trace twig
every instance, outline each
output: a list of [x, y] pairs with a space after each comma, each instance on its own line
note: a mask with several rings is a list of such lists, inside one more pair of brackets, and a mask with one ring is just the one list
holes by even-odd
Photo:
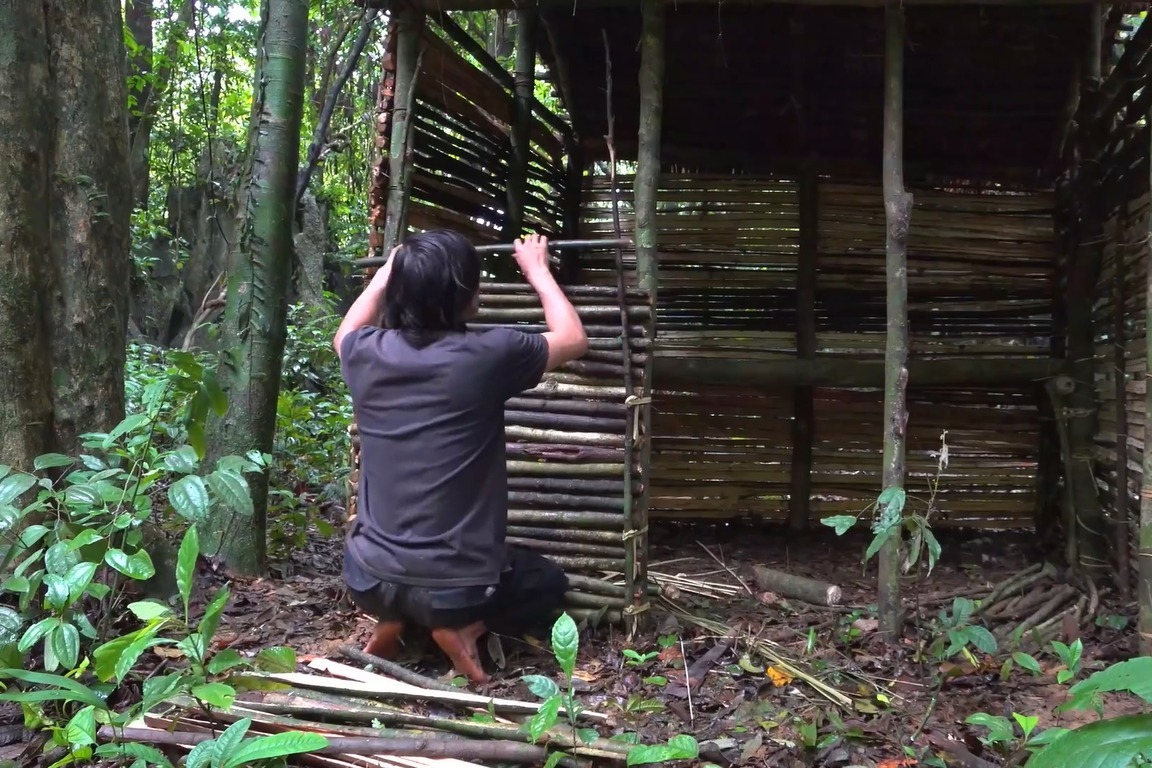
[[697, 542], [706, 553], [732, 576], [751, 596], [755, 596], [755, 592], [725, 563], [710, 550], [701, 542], [698, 539]]
[[694, 711], [691, 692], [692, 684], [689, 673], [683, 638], [681, 635], [679, 641], [684, 671], [687, 694], [687, 702], [689, 710], [689, 720], [690, 724], [694, 724]]
[[367, 653], [348, 645], [342, 645], [339, 649], [340, 655], [363, 664], [375, 667], [382, 672], [406, 683], [421, 687], [448, 692], [457, 693], [459, 689], [451, 685], [420, 674], [395, 663]]

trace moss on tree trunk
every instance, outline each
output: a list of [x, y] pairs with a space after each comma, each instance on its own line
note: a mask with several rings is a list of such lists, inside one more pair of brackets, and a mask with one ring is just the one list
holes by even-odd
[[[284, 346], [291, 269], [294, 257], [293, 230], [295, 184], [299, 162], [308, 25], [308, 0], [263, 0], [246, 168], [238, 215], [239, 238], [231, 258], [218, 376], [230, 403], [226, 416], [211, 423], [209, 441], [213, 456], [244, 454], [251, 450], [272, 453]], [[217, 508], [203, 526], [205, 552], [218, 554], [233, 572], [248, 574], [261, 573], [265, 566], [268, 474], [249, 476], [254, 512], [251, 517], [236, 515], [229, 509]]]

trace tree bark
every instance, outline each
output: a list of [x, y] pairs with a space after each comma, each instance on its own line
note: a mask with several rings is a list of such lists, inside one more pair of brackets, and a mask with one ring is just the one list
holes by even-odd
[[[887, 329], [884, 390], [883, 490], [903, 489], [905, 478], [905, 444], [908, 416], [906, 405], [908, 338], [907, 295], [907, 238], [913, 199], [903, 186], [903, 76], [905, 35], [904, 12], [901, 6], [889, 4], [886, 9], [886, 56], [884, 102], [883, 177], [886, 220]], [[902, 625], [900, 578], [903, 506], [888, 502], [878, 508], [881, 529], [897, 528], [886, 540], [879, 553], [879, 610], [880, 632], [891, 642], [897, 641]]]
[[[247, 166], [238, 215], [239, 240], [232, 256], [222, 333], [223, 343], [218, 374], [230, 406], [224, 418], [212, 421], [210, 444], [215, 455], [244, 454], [254, 449], [270, 454], [274, 437], [281, 367], [286, 331], [288, 294], [293, 258], [293, 208], [300, 149], [309, 8], [308, 0], [263, 0], [247, 155]], [[265, 567], [266, 542], [265, 538], [268, 480], [267, 472], [250, 478], [254, 513], [251, 518], [236, 517], [231, 510], [217, 508], [204, 526], [205, 551], [218, 553], [229, 568], [238, 573], [259, 574]]]
[[424, 15], [406, 5], [395, 10], [395, 91], [392, 103], [390, 144], [388, 154], [388, 183], [382, 246], [382, 256], [386, 258], [393, 248], [402, 241], [407, 228], [407, 208], [412, 179], [413, 155], [413, 112], [416, 102], [416, 89], [420, 66], [420, 34], [424, 24]]
[[658, 267], [657, 260], [657, 200], [661, 168], [661, 140], [663, 105], [665, 8], [659, 0], [643, 0], [641, 7], [642, 16], [639, 82], [640, 104], [637, 164], [634, 181], [635, 241], [637, 276], [640, 287], [648, 294], [654, 308], [656, 299]]
[[[796, 282], [796, 354], [798, 360], [811, 360], [815, 357], [817, 344], [816, 323], [816, 296], [818, 245], [818, 212], [819, 194], [817, 173], [811, 168], [805, 170], [801, 179], [799, 195], [800, 213], [800, 248]], [[792, 424], [792, 448], [789, 499], [789, 522], [792, 530], [801, 531], [808, 527], [810, 514], [811, 478], [815, 420], [814, 411], [814, 394], [811, 386], [799, 386], [794, 391], [794, 418]]]
[[[1144, 418], [1143, 439], [1142, 475], [1140, 499], [1140, 513], [1137, 549], [1138, 575], [1137, 593], [1138, 599], [1138, 635], [1140, 639], [1140, 650], [1143, 655], [1152, 655], [1152, 447], [1152, 418]], [[1152, 318], [1152, 258], [1146, 258], [1145, 343], [1146, 371], [1152, 372], [1152, 324], [1147, 322], [1147, 318]], [[1144, 405], [1146, 415], [1152, 413], [1152, 386], [1146, 386]], [[1152, 238], [1152, 212], [1149, 212], [1148, 235]]]
[[513, 119], [510, 128], [510, 152], [506, 187], [507, 211], [503, 239], [510, 242], [525, 235], [526, 217], [525, 203], [527, 198], [531, 147], [530, 142], [532, 130], [538, 16], [534, 10], [525, 8], [517, 13], [513, 106]]

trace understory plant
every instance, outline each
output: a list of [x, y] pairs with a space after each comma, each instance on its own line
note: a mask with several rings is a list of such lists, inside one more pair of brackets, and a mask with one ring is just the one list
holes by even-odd
[[[579, 646], [579, 633], [576, 623], [567, 613], [563, 613], [553, 625], [551, 636], [552, 652], [563, 674], [564, 684], [563, 688], [550, 678], [542, 675], [530, 675], [522, 678], [532, 693], [543, 700], [539, 710], [525, 725], [532, 742], [539, 742], [559, 724], [562, 710], [575, 740], [589, 745], [600, 737], [596, 728], [580, 728], [577, 722], [583, 709], [574, 692], [572, 683]], [[673, 736], [666, 744], [651, 745], [637, 744], [634, 734], [625, 733], [614, 736], [611, 740], [634, 744], [627, 754], [627, 766], [698, 758], [699, 745], [691, 735]], [[569, 755], [562, 751], [553, 751], [549, 755], [544, 768], [552, 768]]]

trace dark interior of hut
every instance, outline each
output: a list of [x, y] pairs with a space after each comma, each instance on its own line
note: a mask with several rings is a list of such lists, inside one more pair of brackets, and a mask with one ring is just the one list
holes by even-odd
[[[387, 253], [399, 228], [455, 227], [490, 246], [531, 228], [556, 238], [631, 242], [562, 253], [557, 263], [590, 337], [590, 353], [508, 404], [509, 542], [552, 556], [572, 574], [571, 615], [632, 626], [650, 607], [723, 608], [725, 619], [778, 641], [799, 641], [792, 619], [812, 618], [794, 600], [818, 604], [856, 629], [877, 627], [876, 512], [893, 506], [883, 449], [895, 433], [907, 458], [899, 501], [906, 521], [900, 591], [910, 615], [930, 617], [959, 597], [988, 598], [982, 618], [1002, 643], [1027, 629], [1043, 640], [1100, 629], [1101, 588], [1131, 597], [1144, 390], [1129, 378], [1143, 372], [1143, 264], [1146, 257], [1148, 113], [1152, 93], [1137, 92], [1133, 73], [1151, 68], [1152, 25], [1126, 36], [1121, 4], [1100, 15], [1090, 3], [906, 3], [896, 102], [891, 98], [891, 10], [812, 3], [552, 3], [517, 7], [527, 21], [516, 45], [537, 53], [505, 71], [442, 12], [446, 8], [510, 7], [508, 3], [444, 0], [419, 6], [429, 21], [394, 20], [378, 110], [381, 156], [372, 191], [374, 254]], [[903, 129], [895, 152], [912, 205], [906, 240], [907, 345], [905, 414], [886, 407], [893, 291], [892, 114]], [[543, 315], [500, 253], [489, 256], [477, 328], [511, 324], [529, 332], [544, 330]], [[1043, 597], [1042, 615], [998, 605], [1012, 579]], [[561, 118], [533, 102], [531, 84], [545, 78], [564, 104]], [[413, 131], [400, 127], [403, 100], [411, 99]], [[656, 49], [662, 50], [662, 71], [647, 73]], [[449, 51], [448, 38], [470, 53], [471, 62]]]

